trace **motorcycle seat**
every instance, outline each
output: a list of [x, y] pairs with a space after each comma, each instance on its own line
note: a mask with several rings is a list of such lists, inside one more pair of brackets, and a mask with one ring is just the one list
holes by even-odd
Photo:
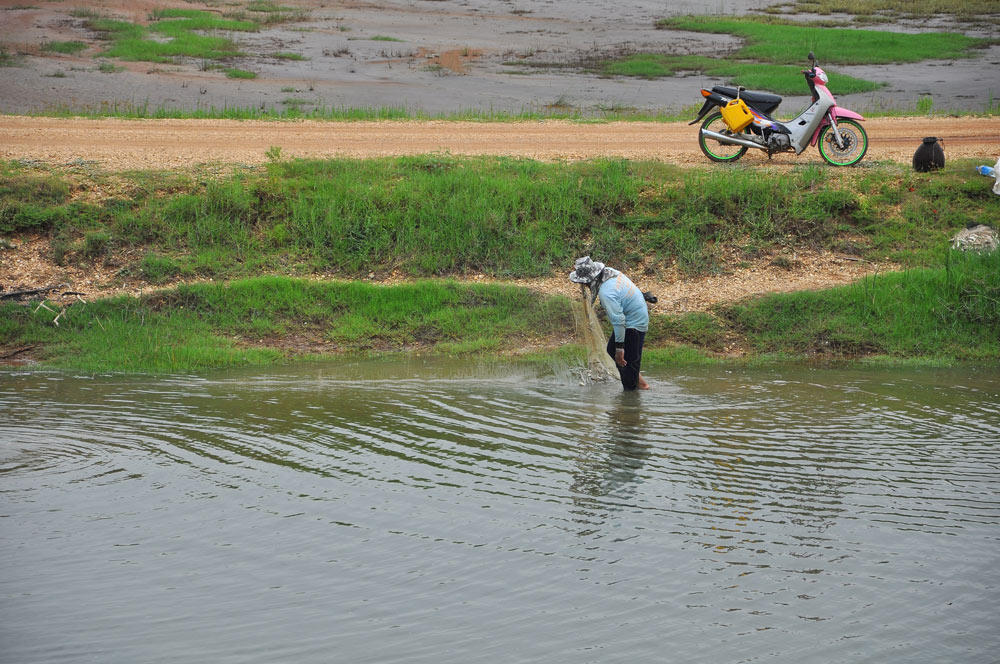
[[[777, 95], [766, 93], [745, 90], [738, 96], [748, 104], [763, 109], [768, 109], [765, 112], [775, 109], [782, 102], [782, 97]], [[728, 97], [733, 98], [737, 98], [737, 88], [733, 87], [718, 86], [714, 86], [711, 91]]]

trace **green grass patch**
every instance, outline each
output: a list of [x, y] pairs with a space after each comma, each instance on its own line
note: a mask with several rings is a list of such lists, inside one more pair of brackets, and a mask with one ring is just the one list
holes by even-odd
[[[781, 95], [807, 94], [808, 88], [801, 73], [801, 67], [722, 60], [703, 56], [673, 56], [657, 54], [636, 54], [617, 59], [602, 61], [598, 70], [605, 74], [651, 78], [668, 77], [682, 71], [697, 71], [709, 76], [724, 79], [728, 84], [739, 85], [752, 89], [767, 90]], [[838, 95], [872, 91], [881, 88], [882, 84], [839, 74], [830, 74], [830, 85]]]
[[939, 15], [954, 16], [963, 20], [976, 21], [991, 15], [996, 19], [1000, 13], [1000, 2], [996, 0], [964, 0], [958, 3], [951, 0], [798, 0], [786, 4], [795, 12], [820, 14], [843, 13], [860, 17], [909, 18], [926, 18]]
[[545, 276], [583, 254], [615, 256], [618, 267], [641, 264], [651, 269], [672, 265], [691, 275], [718, 273], [735, 250], [747, 260], [794, 248], [822, 248], [857, 257], [918, 267], [934, 265], [951, 234], [971, 223], [1000, 218], [1000, 199], [991, 193], [988, 180], [974, 175], [974, 162], [951, 161], [945, 171], [923, 174], [895, 164], [833, 172], [822, 166], [803, 166], [777, 176], [767, 168], [695, 169], [620, 160], [554, 164], [511, 158], [463, 158], [440, 155], [370, 160], [286, 160], [277, 151], [268, 167], [198, 182], [131, 174], [135, 197], [105, 206], [70, 201], [76, 186], [64, 178], [8, 164], [0, 173], [0, 232], [44, 231], [62, 239], [66, 261], [83, 261], [79, 243], [88, 231], [107, 230], [113, 246], [131, 246], [176, 260], [176, 273], [227, 278], [251, 275], [261, 270], [305, 273], [316, 271], [361, 275], [396, 271], [417, 277], [480, 273], [512, 277]]
[[0, 233], [9, 234], [18, 232], [48, 230], [59, 220], [65, 222], [70, 216], [67, 205], [71, 191], [69, 183], [60, 177], [37, 173], [29, 173], [11, 164], [4, 164], [0, 170]]
[[946, 249], [951, 234], [971, 223], [1000, 218], [1000, 202], [969, 162], [955, 161], [937, 173], [919, 174], [904, 166], [878, 165], [843, 172], [810, 165], [777, 174], [765, 168], [703, 169], [616, 160], [554, 164], [507, 158], [460, 158], [440, 155], [372, 160], [286, 160], [277, 151], [267, 167], [212, 177], [139, 172], [113, 175], [115, 190], [132, 192], [126, 197], [88, 204], [73, 200], [96, 185], [76, 172], [70, 177], [10, 162], [0, 165], [0, 234], [48, 232], [58, 261], [83, 267], [111, 259], [121, 247], [144, 257], [123, 269], [123, 275], [158, 285], [181, 277], [213, 277], [217, 282], [182, 286], [157, 296], [73, 305], [54, 327], [54, 313], [10, 304], [0, 308], [0, 345], [40, 344], [51, 363], [87, 370], [175, 372], [282, 360], [283, 354], [255, 349], [273, 340], [306, 338], [308, 350], [325, 347], [355, 352], [426, 348], [449, 354], [498, 353], [529, 340], [560, 335], [572, 327], [568, 301], [513, 288], [434, 281], [387, 288], [364, 283], [329, 283], [260, 275], [399, 273], [437, 278], [481, 272], [506, 278], [563, 274], [577, 255], [610, 256], [641, 285], [647, 270], [674, 265], [693, 275], [723, 270], [722, 256], [763, 256], [800, 247], [819, 247], [860, 258], [897, 260], [909, 269], [829, 291], [779, 295], [684, 316], [654, 315], [647, 341], [651, 363], [704, 363], [736, 346], [752, 348], [756, 357], [816, 355], [834, 357], [933, 358], [981, 361], [1000, 358], [1000, 253], [981, 256]]
[[269, 0], [253, 0], [246, 5], [246, 9], [250, 11], [268, 13], [278, 13], [294, 11], [294, 8], [277, 4]]
[[75, 18], [88, 19], [94, 19], [101, 18], [104, 16], [98, 11], [90, 8], [82, 7], [71, 9], [69, 15]]
[[19, 61], [15, 54], [10, 51], [6, 45], [0, 45], [0, 67], [15, 66]]
[[373, 41], [396, 42], [403, 42], [404, 40], [388, 36], [380, 35], [375, 35], [375, 36], [368, 38]]
[[104, 52], [104, 56], [133, 61], [172, 62], [179, 57], [199, 58], [206, 60], [218, 60], [240, 55], [236, 44], [228, 38], [201, 33], [213, 31], [250, 32], [259, 30], [259, 25], [252, 21], [243, 21], [220, 18], [206, 11], [182, 9], [160, 9], [152, 13], [154, 22], [147, 26], [106, 18], [97, 18], [86, 21], [90, 28], [103, 34], [112, 43]]
[[[916, 62], [929, 59], [950, 59], [970, 57], [972, 50], [997, 42], [993, 40], [968, 37], [962, 34], [942, 32], [916, 34], [831, 27], [814, 23], [806, 24], [769, 17], [736, 18], [705, 16], [686, 16], [660, 19], [656, 24], [657, 28], [736, 35], [744, 41], [743, 46], [727, 59], [698, 56], [681, 56], [643, 53], [602, 61], [597, 69], [605, 74], [654, 78], [673, 75], [680, 70], [699, 71], [708, 76], [723, 78], [731, 84], [783, 94], [802, 94], [805, 86], [800, 70], [807, 66], [806, 54], [813, 51], [828, 71], [830, 65], [890, 64]], [[831, 79], [830, 85], [837, 95], [871, 91], [880, 88], [881, 84], [827, 71]]]
[[228, 78], [241, 79], [255, 79], [258, 75], [254, 72], [236, 68], [225, 68], [223, 71]]
[[826, 354], [842, 356], [875, 355], [894, 357], [938, 357], [962, 360], [994, 360], [1000, 357], [1000, 252], [969, 254], [948, 250], [941, 266], [868, 277], [853, 285], [819, 292], [805, 292], [775, 296], [723, 308], [720, 313], [738, 333], [745, 337], [757, 353]]
[[79, 53], [87, 48], [87, 44], [81, 41], [54, 41], [42, 44], [42, 52], [65, 54], [71, 55]]
[[246, 5], [247, 12], [251, 12], [252, 20], [261, 24], [265, 25], [306, 20], [310, 14], [309, 10], [282, 5], [266, 0], [254, 0]]
[[734, 54], [735, 58], [777, 64], [805, 65], [807, 52], [814, 52], [822, 65], [861, 65], [907, 63], [931, 59], [953, 59], [971, 56], [971, 49], [990, 45], [994, 40], [968, 37], [958, 33], [937, 32], [933, 33], [905, 33], [869, 30], [816, 27], [770, 18], [727, 18], [699, 16], [660, 19], [656, 25], [660, 28], [735, 35], [745, 40], [743, 47]]
[[[460, 109], [456, 111], [430, 113], [422, 110], [403, 107], [351, 107], [310, 104], [309, 108], [287, 108], [279, 104], [268, 106], [197, 106], [193, 108], [151, 106], [147, 103], [114, 101], [93, 105], [56, 105], [34, 111], [30, 115], [40, 117], [102, 117], [168, 119], [219, 119], [280, 121], [306, 119], [336, 122], [392, 120], [425, 121], [519, 122], [545, 120], [558, 120], [585, 123], [622, 122], [688, 122], [695, 117], [701, 104], [696, 103], [677, 109], [652, 110], [635, 108], [624, 104], [603, 104], [587, 109], [575, 107], [555, 107], [550, 104], [527, 107], [519, 111], [491, 109]], [[914, 104], [902, 106], [881, 103], [856, 109], [867, 117], [901, 117], [928, 114], [928, 101], [919, 100]], [[991, 117], [1000, 113], [1000, 98], [988, 100], [980, 110], [950, 108], [934, 100], [930, 114], [957, 117]], [[296, 88], [286, 87], [281, 92], [295, 92]], [[834, 81], [839, 82], [841, 77], [834, 75]]]
[[525, 341], [572, 329], [572, 317], [568, 300], [543, 296], [524, 288], [493, 285], [465, 285], [452, 282], [425, 282], [389, 287], [357, 283], [322, 283], [279, 277], [264, 277], [221, 284], [192, 284], [138, 299], [123, 297], [70, 307], [55, 327], [51, 323], [55, 313], [9, 304], [0, 305], [0, 345], [44, 344], [46, 364], [88, 371], [183, 373], [221, 367], [268, 363], [287, 359], [288, 355], [255, 346], [263, 339], [287, 335], [307, 335], [315, 342], [326, 342], [330, 351], [367, 352], [423, 347], [453, 354], [496, 352], [501, 344], [508, 348], [521, 348]]
[[270, 57], [281, 60], [297, 61], [301, 61], [308, 60], [308, 58], [300, 54], [292, 52], [277, 52], [270, 54]]

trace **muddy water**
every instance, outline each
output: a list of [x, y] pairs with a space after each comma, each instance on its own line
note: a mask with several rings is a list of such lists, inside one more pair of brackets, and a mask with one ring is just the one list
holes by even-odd
[[0, 662], [656, 662], [996, 662], [1000, 574], [1000, 378], [995, 370], [689, 370], [652, 372], [653, 392], [627, 395], [610, 385], [581, 386], [569, 373], [417, 361], [405, 363], [365, 362], [162, 379], [3, 373], [0, 387]]

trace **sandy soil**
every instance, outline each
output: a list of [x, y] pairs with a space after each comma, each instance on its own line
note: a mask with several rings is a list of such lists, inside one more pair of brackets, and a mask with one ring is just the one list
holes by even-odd
[[[421, 154], [439, 152], [460, 155], [506, 155], [548, 160], [572, 160], [606, 157], [656, 160], [684, 165], [709, 163], [697, 146], [697, 128], [683, 123], [616, 123], [591, 125], [557, 121], [515, 123], [423, 122], [363, 122], [359, 123], [226, 121], [220, 120], [163, 120], [71, 119], [0, 116], [0, 158], [29, 160], [56, 165], [90, 162], [109, 170], [175, 168], [210, 163], [260, 164], [271, 147], [280, 147], [284, 156], [309, 157], [364, 157]], [[925, 135], [941, 138], [947, 158], [976, 158], [992, 164], [1000, 153], [1000, 117], [984, 118], [876, 118], [864, 122], [871, 143], [866, 160], [908, 162]], [[823, 163], [818, 151], [811, 148], [801, 155], [775, 155], [773, 166]], [[743, 158], [745, 164], [766, 164], [767, 155], [753, 149]]]

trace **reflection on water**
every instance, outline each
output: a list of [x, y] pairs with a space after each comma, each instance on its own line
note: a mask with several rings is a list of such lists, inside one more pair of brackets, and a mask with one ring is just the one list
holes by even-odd
[[602, 385], [581, 387], [568, 375], [419, 358], [407, 361], [364, 361], [164, 379], [0, 373], [0, 662], [329, 662], [612, 662], [621, 661], [986, 662], [1000, 645], [997, 598], [1000, 526], [1000, 379], [995, 371], [757, 370], [700, 369], [653, 374], [654, 391], [638, 394]]

